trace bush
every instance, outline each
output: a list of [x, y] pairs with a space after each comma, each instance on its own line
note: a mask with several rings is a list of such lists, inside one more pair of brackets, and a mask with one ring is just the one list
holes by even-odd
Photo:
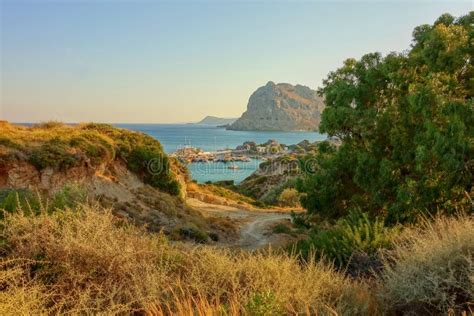
[[310, 216], [306, 213], [302, 213], [298, 214], [292, 211], [291, 214], [292, 221], [293, 225], [297, 228], [305, 229], [309, 229], [311, 226], [310, 220]]
[[252, 202], [252, 206], [253, 205], [259, 208], [265, 208], [267, 206], [264, 202], [257, 200], [256, 200]]
[[58, 170], [64, 171], [71, 167], [75, 166], [78, 160], [75, 155], [71, 152], [71, 148], [60, 140], [58, 139], [54, 139], [46, 143], [45, 143], [38, 147], [33, 149], [29, 157], [28, 161], [40, 171], [44, 169], [49, 167]]
[[345, 218], [340, 220], [333, 226], [329, 228], [322, 228], [314, 227], [308, 240], [299, 241], [296, 245], [297, 251], [306, 259], [312, 256], [319, 258], [325, 258], [334, 262], [339, 267], [345, 267], [349, 262], [353, 254], [357, 252], [365, 253], [370, 256], [375, 256], [380, 249], [386, 249], [391, 247], [393, 239], [398, 233], [398, 228], [389, 228], [384, 225], [384, 221], [380, 218], [370, 219], [367, 213], [352, 212]]
[[57, 210], [69, 208], [72, 208], [87, 201], [87, 194], [85, 190], [81, 187], [77, 185], [67, 185], [63, 187], [50, 198], [47, 197], [42, 200], [51, 199], [47, 204], [50, 210]]
[[255, 294], [251, 297], [249, 302], [246, 307], [246, 310], [249, 314], [257, 316], [282, 315], [284, 314], [281, 304], [276, 301], [276, 296], [271, 292], [269, 291], [267, 292]]
[[213, 183], [209, 183], [211, 184], [206, 183], [206, 184], [201, 186], [200, 190], [201, 189], [210, 193], [214, 195], [239, 202], [252, 204], [255, 203], [255, 200], [237, 191], [236, 187], [232, 185], [227, 186], [223, 186], [219, 184]]
[[291, 234], [292, 231], [290, 227], [284, 224], [277, 224], [273, 229], [273, 233], [278, 234]]
[[0, 136], [0, 145], [4, 145], [3, 146], [15, 149], [21, 149], [21, 147], [20, 145], [16, 143], [12, 140], [7, 137], [3, 136]]
[[111, 140], [108, 139], [99, 133], [95, 131], [85, 131], [77, 136], [72, 137], [68, 143], [72, 146], [81, 149], [91, 161], [93, 164], [97, 165], [105, 161], [109, 161], [115, 159], [116, 156], [116, 152]]
[[290, 207], [295, 207], [299, 205], [299, 194], [297, 190], [293, 188], [287, 188], [282, 191], [278, 198], [278, 201], [280, 205]]
[[209, 239], [209, 235], [205, 232], [198, 228], [194, 227], [183, 227], [179, 229], [179, 234], [182, 238], [189, 239], [193, 240], [198, 243], [206, 243]]
[[[20, 209], [26, 212], [31, 210], [35, 213], [39, 212], [40, 208], [40, 204], [37, 197], [30, 191], [25, 189], [5, 189], [0, 191], [0, 211], [5, 211], [11, 213], [16, 211]], [[0, 212], [0, 218], [3, 218], [4, 214]]]
[[448, 314], [454, 310], [456, 315], [462, 311], [467, 311], [473, 306], [467, 304], [474, 301], [474, 218], [462, 217], [460, 218], [438, 218], [433, 222], [425, 222], [420, 228], [406, 230], [400, 240], [395, 243], [394, 249], [385, 259], [385, 271], [383, 279], [384, 289], [383, 296], [385, 304], [393, 313], [402, 314], [411, 311], [412, 313], [437, 315]]
[[33, 125], [32, 128], [39, 129], [55, 129], [64, 127], [65, 125], [64, 123], [57, 121], [45, 121], [47, 122], [43, 122], [36, 124]]
[[[70, 208], [86, 202], [87, 198], [87, 194], [81, 187], [74, 185], [69, 185], [64, 187], [51, 196], [37, 192], [33, 192], [26, 189], [10, 189], [0, 190], [0, 211], [5, 211], [11, 213], [20, 211], [29, 215], [37, 215], [43, 212], [51, 213], [59, 209]], [[3, 218], [4, 214], [0, 212], [0, 218]]]

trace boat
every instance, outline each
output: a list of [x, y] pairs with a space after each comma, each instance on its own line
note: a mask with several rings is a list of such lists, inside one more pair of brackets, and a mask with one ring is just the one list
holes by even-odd
[[204, 157], [198, 157], [194, 159], [193, 162], [208, 162], [208, 159]]
[[230, 169], [235, 170], [240, 168], [238, 165], [234, 164], [233, 164], [229, 166], [228, 165], [228, 169]]
[[233, 159], [234, 161], [249, 162], [251, 161], [251, 159], [245, 156], [236, 156], [238, 157], [233, 157]]

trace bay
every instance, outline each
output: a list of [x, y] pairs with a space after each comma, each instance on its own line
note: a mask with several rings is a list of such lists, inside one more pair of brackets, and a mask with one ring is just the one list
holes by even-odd
[[[166, 153], [170, 153], [186, 146], [191, 146], [199, 148], [205, 151], [213, 151], [230, 148], [234, 148], [246, 141], [254, 141], [258, 144], [263, 143], [272, 138], [282, 144], [289, 145], [296, 144], [304, 140], [308, 140], [312, 142], [326, 140], [326, 135], [315, 132], [285, 132], [263, 131], [232, 131], [208, 125], [190, 124], [114, 124], [114, 126], [142, 132], [147, 134], [160, 141]], [[240, 168], [236, 169], [229, 169], [228, 164], [215, 162], [199, 163], [192, 163], [188, 165], [192, 178], [199, 183], [210, 181], [234, 180], [237, 184], [253, 173], [258, 167], [260, 160], [253, 159], [249, 162], [234, 162]]]

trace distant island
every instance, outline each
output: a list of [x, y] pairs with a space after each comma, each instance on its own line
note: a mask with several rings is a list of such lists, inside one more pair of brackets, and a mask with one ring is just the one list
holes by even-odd
[[321, 114], [325, 106], [322, 98], [316, 94], [318, 93], [306, 86], [298, 85], [294, 86], [287, 83], [282, 83], [276, 84], [270, 81], [264, 86], [259, 88], [250, 96], [246, 112], [244, 112], [240, 118], [226, 128], [232, 130], [267, 131], [310, 131], [317, 130], [321, 119]]
[[205, 118], [195, 124], [210, 125], [221, 126], [225, 126], [229, 125], [233, 123], [238, 119], [236, 118], [223, 118], [212, 116], [206, 116]]

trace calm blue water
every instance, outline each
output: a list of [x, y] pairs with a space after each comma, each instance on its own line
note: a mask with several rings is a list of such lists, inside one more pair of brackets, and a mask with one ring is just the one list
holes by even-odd
[[289, 145], [298, 143], [306, 139], [313, 142], [317, 140], [322, 140], [326, 139], [326, 135], [322, 135], [315, 132], [265, 132], [243, 131], [231, 131], [206, 125], [188, 124], [113, 124], [116, 126], [142, 132], [152, 136], [160, 141], [167, 153], [172, 152], [186, 145], [200, 148], [206, 151], [211, 151], [229, 148], [234, 148], [246, 141], [254, 141], [258, 144], [263, 143], [270, 139], [274, 139], [283, 144]]
[[[230, 131], [212, 126], [192, 124], [115, 124], [116, 126], [142, 132], [152, 136], [160, 141], [167, 153], [172, 152], [186, 145], [200, 148], [206, 151], [211, 151], [229, 148], [234, 148], [246, 141], [254, 141], [258, 144], [263, 143], [270, 139], [274, 139], [283, 144], [289, 145], [298, 143], [303, 140], [313, 141], [326, 139], [326, 136], [315, 132], [265, 132], [243, 131]], [[260, 161], [253, 159], [249, 162], [234, 162], [240, 169], [229, 169], [229, 164], [213, 162], [209, 163], [192, 163], [188, 165], [192, 178], [201, 183], [208, 181], [234, 180], [237, 184], [251, 174], [257, 169]]]
[[188, 164], [188, 169], [190, 170], [192, 178], [196, 180], [197, 182], [202, 183], [209, 181], [213, 182], [227, 180], [234, 180], [235, 183], [239, 183], [252, 174], [258, 167], [261, 161], [252, 158], [250, 162], [237, 162], [231, 163], [236, 165], [240, 168], [238, 169], [229, 169], [230, 163], [216, 162], [206, 162], [192, 163]]

